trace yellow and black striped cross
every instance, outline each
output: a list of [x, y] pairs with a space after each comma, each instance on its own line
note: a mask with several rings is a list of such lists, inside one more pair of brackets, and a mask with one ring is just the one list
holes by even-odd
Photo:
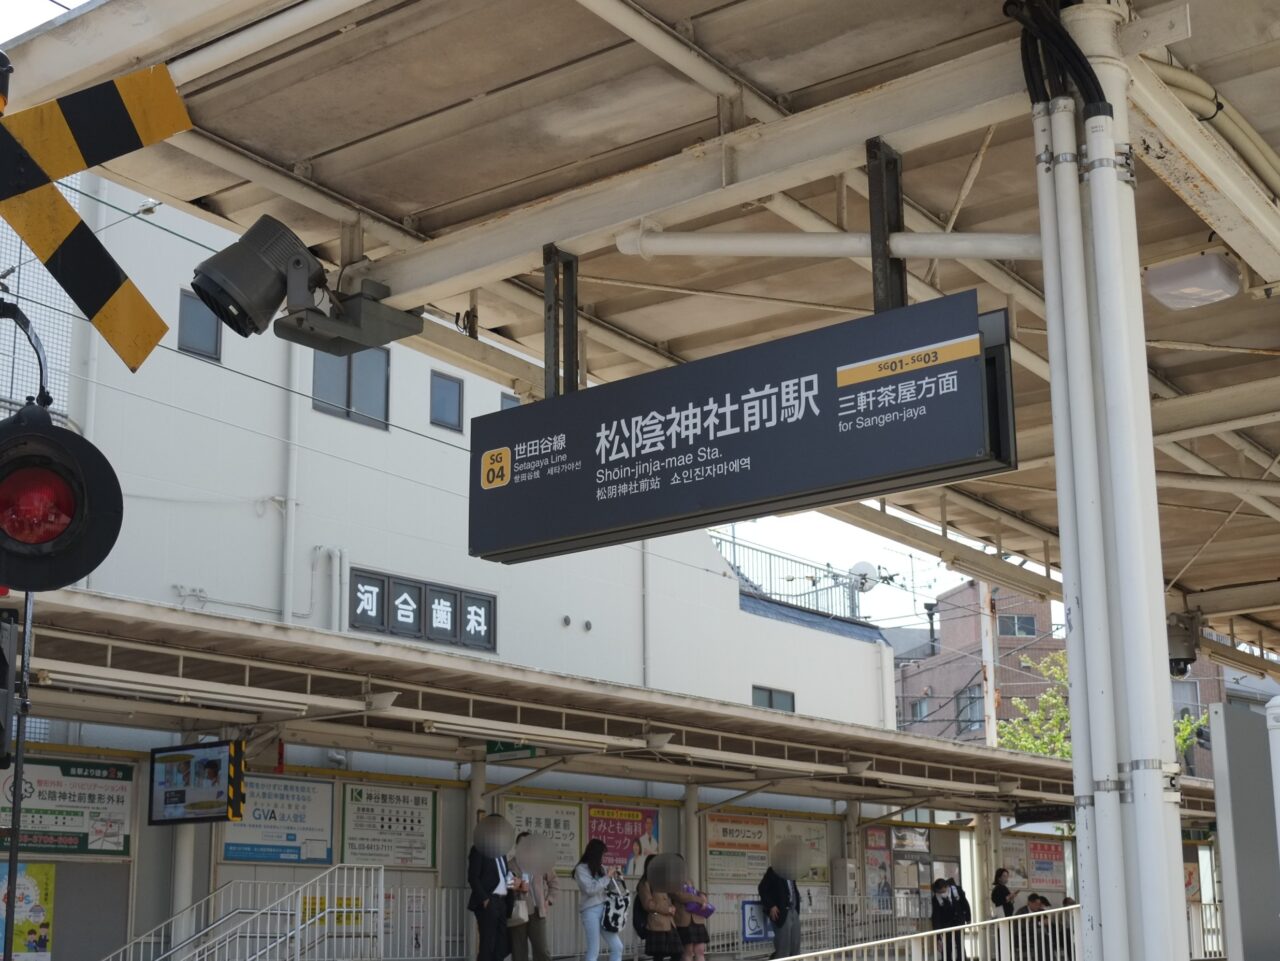
[[227, 821], [238, 821], [242, 819], [244, 796], [244, 758], [246, 745], [244, 740], [234, 740], [230, 742], [228, 755], [227, 802]]
[[128, 367], [135, 372], [167, 332], [167, 326], [53, 183], [58, 180], [159, 141], [191, 127], [190, 117], [165, 65], [147, 68], [25, 110], [0, 118], [0, 216], [8, 222]]

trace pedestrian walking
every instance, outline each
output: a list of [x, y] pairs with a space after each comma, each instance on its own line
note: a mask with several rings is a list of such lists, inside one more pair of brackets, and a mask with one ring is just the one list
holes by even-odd
[[585, 961], [598, 961], [602, 937], [609, 952], [609, 961], [621, 961], [623, 946], [619, 933], [615, 931], [608, 931], [603, 928], [606, 894], [611, 883], [618, 875], [617, 869], [605, 869], [603, 862], [607, 847], [603, 840], [594, 837], [588, 843], [574, 871], [574, 877], [580, 892], [579, 912], [586, 942]]

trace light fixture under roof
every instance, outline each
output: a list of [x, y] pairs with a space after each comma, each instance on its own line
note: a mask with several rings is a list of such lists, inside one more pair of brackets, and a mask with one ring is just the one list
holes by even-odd
[[1143, 271], [1143, 282], [1148, 295], [1171, 310], [1183, 310], [1207, 305], [1234, 297], [1241, 291], [1241, 279], [1237, 264], [1221, 249], [1203, 251], [1146, 267]]

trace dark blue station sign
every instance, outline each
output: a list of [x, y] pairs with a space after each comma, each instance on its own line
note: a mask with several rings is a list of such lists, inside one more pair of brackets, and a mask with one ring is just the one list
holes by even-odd
[[1015, 460], [1007, 318], [1003, 312], [979, 316], [975, 292], [969, 291], [473, 419], [470, 494], [470, 554], [513, 563], [770, 514], [812, 508], [1013, 469]]

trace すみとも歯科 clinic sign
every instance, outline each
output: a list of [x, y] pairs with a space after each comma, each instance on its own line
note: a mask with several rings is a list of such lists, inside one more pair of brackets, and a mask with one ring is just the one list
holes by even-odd
[[976, 295], [969, 291], [473, 419], [469, 552], [492, 560], [519, 561], [695, 528], [729, 520], [868, 497], [1008, 469], [1014, 461], [1006, 315], [979, 316]]

